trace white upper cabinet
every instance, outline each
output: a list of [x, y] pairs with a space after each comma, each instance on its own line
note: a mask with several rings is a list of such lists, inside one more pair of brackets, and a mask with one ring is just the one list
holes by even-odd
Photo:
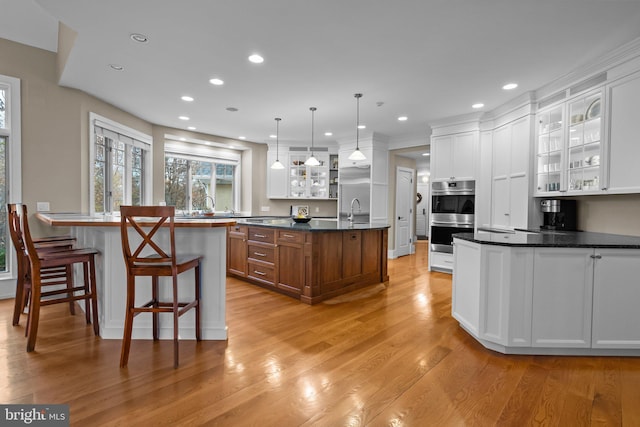
[[564, 121], [564, 105], [558, 105], [539, 112], [536, 118], [537, 122], [537, 137], [536, 162], [535, 166], [537, 183], [536, 190], [536, 194], [542, 194], [559, 193], [562, 188], [562, 174], [563, 154], [565, 146], [564, 130], [563, 125]]
[[286, 167], [283, 169], [272, 169], [271, 166], [276, 160], [276, 150], [269, 150], [267, 154], [267, 196], [270, 198], [287, 198], [288, 182], [288, 175], [289, 171], [287, 167], [288, 161], [288, 154], [282, 150], [278, 153], [279, 161]]
[[496, 128], [493, 133], [493, 154], [492, 163], [493, 167], [492, 182], [492, 219], [491, 223], [492, 227], [509, 228], [528, 228], [531, 197], [529, 181], [530, 175], [529, 170], [530, 166], [529, 159], [531, 132], [531, 121], [528, 115]]
[[603, 100], [602, 91], [600, 90], [574, 99], [568, 103], [568, 134], [567, 165], [568, 174], [567, 193], [601, 192], [603, 142], [602, 144], [603, 126], [602, 114], [603, 110]]
[[[315, 157], [320, 161], [320, 166], [308, 166], [304, 163], [311, 153], [306, 151], [290, 151], [281, 147], [279, 154], [280, 160], [285, 167], [284, 169], [270, 169], [275, 159], [275, 153], [270, 149], [267, 156], [267, 183], [268, 197], [273, 199], [277, 198], [292, 199], [302, 198], [329, 199], [331, 178], [330, 167], [330, 156], [328, 152], [314, 152]], [[331, 198], [338, 198], [337, 194]]]
[[608, 182], [606, 186], [609, 193], [640, 193], [640, 112], [638, 105], [640, 101], [640, 73], [636, 73], [628, 77], [617, 81], [608, 86], [609, 120], [609, 153]]
[[603, 191], [602, 178], [602, 171], [604, 148], [603, 138], [604, 130], [603, 112], [604, 108], [603, 89], [593, 91], [573, 97], [567, 101], [542, 110], [537, 114], [537, 151], [535, 164], [537, 181], [536, 195], [542, 196], [590, 194], [597, 194]]
[[477, 149], [479, 134], [477, 131], [466, 132], [449, 135], [437, 136], [432, 137], [431, 146], [431, 179], [436, 181], [453, 180], [460, 180], [475, 179], [476, 175], [476, 167]]

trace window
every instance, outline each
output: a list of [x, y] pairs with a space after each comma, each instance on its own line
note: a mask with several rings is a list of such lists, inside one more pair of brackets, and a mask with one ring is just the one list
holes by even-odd
[[238, 172], [239, 154], [223, 150], [195, 147], [188, 147], [192, 144], [182, 144], [167, 142], [165, 146], [165, 200], [167, 204], [185, 212], [217, 210], [222, 211], [231, 209], [236, 210], [239, 191], [238, 178]]
[[120, 205], [136, 205], [151, 204], [151, 137], [98, 116], [92, 113], [90, 118], [93, 138], [92, 149], [91, 198], [92, 202], [91, 213], [109, 213], [119, 211]]
[[[6, 155], [7, 137], [3, 135], [0, 135], [0, 215], [0, 272], [7, 272], [6, 252], [11, 250], [11, 245], [8, 237], [7, 216], [6, 205], [7, 197], [6, 182], [7, 184], [6, 169]], [[0, 109], [0, 129], [2, 126], [2, 114], [5, 112]], [[2, 92], [0, 89], [0, 101], [2, 101]]]
[[0, 75], [0, 297], [13, 296], [15, 292], [15, 254], [8, 230], [6, 207], [8, 203], [22, 203], [21, 184], [21, 161], [20, 80], [16, 78]]

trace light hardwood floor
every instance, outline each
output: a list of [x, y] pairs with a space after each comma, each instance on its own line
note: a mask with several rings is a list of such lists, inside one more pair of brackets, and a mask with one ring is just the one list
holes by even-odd
[[312, 307], [234, 279], [228, 279], [227, 306], [228, 342], [180, 342], [181, 367], [173, 370], [171, 342], [133, 341], [128, 369], [119, 369], [120, 340], [96, 339], [81, 315], [70, 316], [65, 305], [44, 307], [35, 353], [26, 354], [23, 316], [20, 327], [11, 327], [12, 300], [0, 301], [0, 403], [69, 403], [72, 426], [110, 425], [134, 426], [181, 425], [266, 426], [478, 426], [573, 425], [640, 426], [640, 358], [592, 357], [504, 356], [485, 349], [468, 336], [450, 316], [451, 276], [427, 271], [427, 242], [419, 241], [416, 255], [389, 261], [390, 284], [387, 289], [372, 288]]

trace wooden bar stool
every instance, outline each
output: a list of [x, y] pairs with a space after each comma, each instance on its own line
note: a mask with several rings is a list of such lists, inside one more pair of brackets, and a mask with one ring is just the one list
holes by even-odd
[[[175, 249], [175, 208], [171, 206], [120, 206], [122, 247], [127, 271], [127, 293], [125, 321], [120, 366], [125, 367], [128, 362], [134, 317], [143, 312], [152, 313], [153, 325], [153, 340], [159, 340], [159, 326], [158, 321], [159, 313], [173, 313], [174, 369], [179, 365], [178, 318], [192, 308], [195, 308], [195, 324], [196, 340], [201, 341], [200, 322], [201, 256], [189, 255], [177, 256]], [[178, 293], [178, 275], [191, 269], [195, 269], [195, 300], [188, 302], [179, 302]], [[152, 299], [139, 307], [135, 305], [136, 276], [151, 276]], [[172, 277], [172, 301], [159, 301], [159, 280], [161, 276]], [[168, 232], [168, 239], [161, 242], [160, 235]], [[142, 239], [132, 251], [131, 242], [140, 240]]]
[[[22, 235], [21, 216], [22, 204], [8, 204], [8, 221], [10, 234], [16, 253], [17, 268], [16, 291], [12, 324], [15, 326], [19, 325], [20, 316], [28, 305], [31, 291], [31, 279], [29, 259]], [[76, 239], [68, 235], [63, 236], [51, 236], [43, 238], [33, 239], [34, 245], [39, 253], [68, 249], [72, 249]], [[55, 267], [42, 270], [42, 285], [57, 285], [66, 283], [68, 287], [73, 287], [73, 275], [70, 267]], [[71, 314], [75, 314], [75, 303], [69, 302]]]
[[[95, 335], [99, 335], [99, 331], [95, 269], [95, 256], [99, 252], [94, 249], [75, 249], [67, 247], [50, 247], [38, 249], [30, 234], [27, 209], [26, 205], [8, 204], [8, 213], [11, 235], [18, 254], [19, 268], [18, 288], [21, 278], [23, 289], [18, 289], [16, 296], [24, 299], [27, 294], [29, 301], [29, 310], [26, 331], [28, 352], [34, 351], [38, 328], [40, 307], [60, 303], [68, 303], [72, 304], [76, 301], [85, 300], [85, 315], [87, 324], [91, 324], [93, 319], [93, 327]], [[74, 264], [82, 264], [83, 270], [83, 284], [75, 285], [73, 277], [73, 268]], [[47, 290], [55, 286], [55, 289], [42, 291], [45, 286]], [[64, 289], [57, 286], [65, 284]], [[23, 261], [26, 257], [28, 264]]]

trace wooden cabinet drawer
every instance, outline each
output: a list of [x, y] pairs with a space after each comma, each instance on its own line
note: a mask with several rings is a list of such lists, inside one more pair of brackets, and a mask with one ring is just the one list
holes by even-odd
[[252, 244], [248, 244], [248, 258], [261, 261], [270, 263], [274, 263], [275, 257], [275, 247], [268, 247], [260, 245]]
[[244, 225], [241, 225], [237, 224], [235, 225], [229, 226], [228, 229], [230, 233], [241, 233], [246, 235], [248, 227]]
[[293, 232], [286, 230], [278, 230], [278, 242], [296, 243], [300, 243], [300, 244], [304, 243], [304, 233], [298, 232]]
[[249, 227], [248, 238], [249, 240], [262, 242], [269, 243], [275, 243], [275, 230], [259, 227]]
[[271, 284], [275, 284], [275, 270], [274, 266], [256, 262], [248, 261], [248, 269], [247, 276], [255, 280], [266, 283]]

